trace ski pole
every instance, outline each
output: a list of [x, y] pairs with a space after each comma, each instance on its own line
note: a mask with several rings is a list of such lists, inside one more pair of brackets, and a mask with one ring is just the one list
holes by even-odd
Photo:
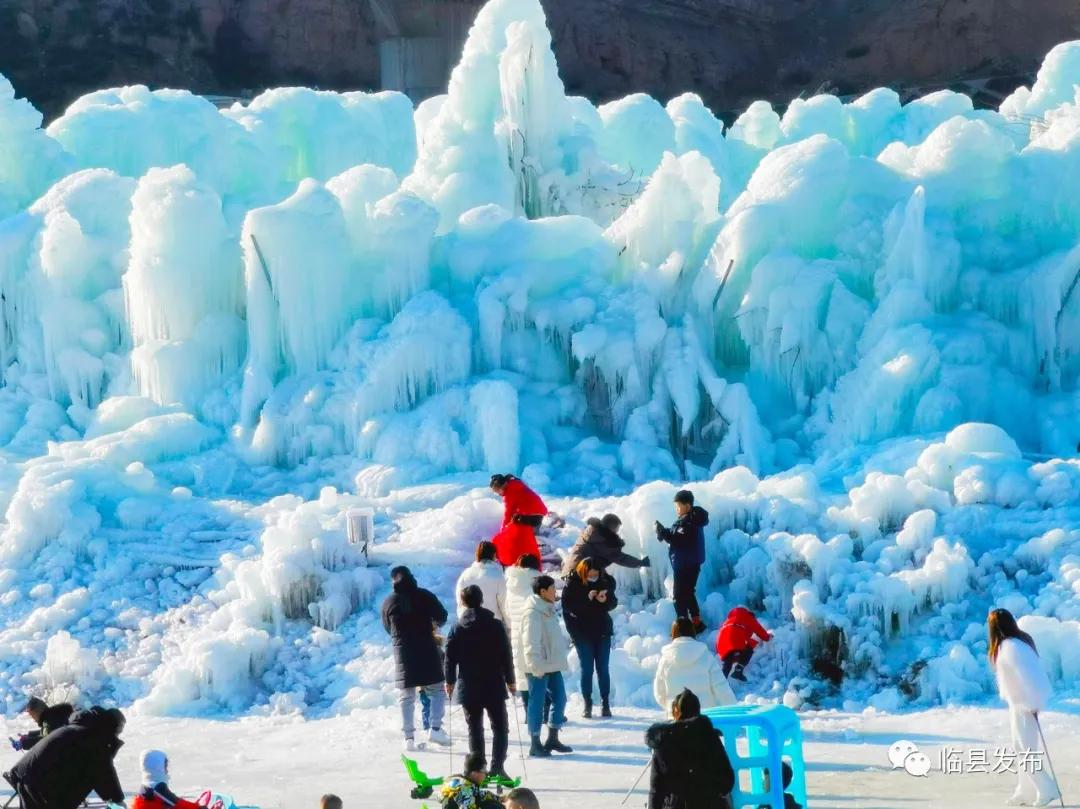
[[511, 707], [514, 717], [519, 748], [519, 753], [522, 765], [523, 778], [527, 783], [528, 779], [521, 733], [520, 720], [516, 710], [516, 704], [512, 703]]
[[1048, 749], [1043, 731], [1038, 716], [1038, 711], [1033, 714], [1035, 719], [1043, 749], [1056, 788], [1059, 794], [1058, 798], [1061, 804], [1062, 809], [1065, 809], [1065, 805], [1060, 784], [1057, 778]]
[[650, 758], [633, 783], [629, 790], [620, 803], [620, 805], [624, 805], [636, 788], [638, 784], [652, 765], [652, 759]]
[[452, 695], [448, 695], [448, 709], [447, 713], [448, 717], [449, 752], [450, 760], [450, 771], [452, 774], [454, 768], [453, 761], [453, 723], [452, 725], [453, 710]]

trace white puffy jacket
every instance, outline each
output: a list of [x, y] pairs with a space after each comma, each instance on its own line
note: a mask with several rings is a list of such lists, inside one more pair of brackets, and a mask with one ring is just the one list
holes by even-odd
[[532, 585], [535, 579], [541, 575], [539, 571], [515, 566], [505, 569], [506, 593], [505, 603], [511, 632], [511, 641], [516, 681], [517, 691], [525, 691], [529, 688], [526, 678], [524, 652], [524, 641], [521, 625], [527, 604], [533, 595]]
[[1037, 652], [1023, 641], [1015, 638], [1006, 638], [1000, 645], [994, 668], [1000, 695], [1012, 708], [1028, 713], [1036, 713], [1044, 710], [1051, 694], [1051, 684]]
[[554, 604], [545, 600], [538, 595], [533, 595], [527, 604], [521, 623], [523, 639], [524, 672], [537, 677], [567, 670], [568, 666], [569, 643], [563, 632], [560, 620]]
[[457, 605], [457, 615], [460, 621], [465, 609], [461, 602], [460, 595], [464, 588], [471, 585], [479, 586], [483, 594], [483, 607], [491, 611], [497, 620], [501, 621], [509, 632], [508, 615], [506, 604], [506, 579], [501, 565], [496, 561], [477, 561], [464, 570], [458, 579], [455, 590]]
[[714, 654], [706, 645], [692, 638], [684, 637], [675, 639], [663, 649], [654, 681], [654, 696], [660, 708], [670, 715], [673, 699], [684, 689], [689, 689], [699, 698], [702, 709], [733, 704], [737, 701]]

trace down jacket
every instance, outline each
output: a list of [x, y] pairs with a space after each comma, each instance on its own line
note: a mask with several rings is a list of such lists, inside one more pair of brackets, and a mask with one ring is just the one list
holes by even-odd
[[706, 645], [692, 638], [682, 637], [675, 639], [663, 649], [654, 681], [654, 696], [659, 707], [670, 716], [673, 699], [684, 689], [689, 689], [699, 698], [702, 710], [714, 707], [735, 704], [736, 699], [716, 658]]
[[1037, 713], [1044, 710], [1051, 695], [1051, 685], [1038, 653], [1024, 641], [1014, 638], [1006, 638], [1000, 645], [994, 667], [995, 675], [1001, 697], [1010, 707], [1029, 713]]
[[426, 589], [419, 588], [416, 581], [410, 574], [393, 583], [393, 594], [383, 602], [381, 613], [384, 628], [391, 635], [396, 665], [396, 683], [398, 688], [411, 688], [443, 682], [443, 664], [441, 654], [435, 635], [435, 627], [445, 624], [448, 617], [447, 612], [436, 596]]
[[528, 568], [511, 567], [506, 569], [506, 608], [510, 619], [511, 641], [517, 691], [527, 691], [528, 687], [525, 670], [524, 645], [524, 634], [522, 630], [522, 623], [527, 605], [533, 596], [532, 583], [541, 573]]
[[591, 558], [605, 567], [612, 564], [629, 568], [641, 568], [643, 561], [624, 552], [625, 542], [618, 534], [606, 528], [598, 518], [592, 517], [587, 520], [586, 526], [570, 550], [563, 564], [563, 575], [568, 576], [574, 572], [577, 565], [584, 559]]
[[511, 476], [503, 489], [502, 496], [504, 503], [504, 516], [502, 527], [504, 528], [515, 522], [515, 517], [532, 518], [529, 522], [534, 528], [539, 527], [541, 519], [548, 513], [548, 509], [538, 494], [518, 478]]
[[725, 797], [734, 787], [734, 773], [720, 734], [706, 717], [698, 716], [691, 719], [653, 725], [646, 733], [646, 744], [652, 751], [652, 768], [648, 809], [723, 809], [729, 805]]
[[507, 698], [507, 685], [516, 683], [510, 645], [504, 628], [486, 608], [467, 608], [460, 622], [448, 633], [445, 657], [445, 679], [448, 686], [457, 685], [458, 702], [464, 706], [484, 706]]
[[700, 567], [705, 562], [705, 551], [704, 528], [709, 522], [708, 511], [696, 505], [686, 514], [678, 518], [670, 528], [659, 528], [656, 535], [660, 541], [669, 543], [669, 558], [673, 569]]
[[509, 617], [506, 606], [506, 578], [502, 567], [496, 560], [475, 562], [463, 571], [458, 580], [455, 589], [457, 597], [457, 616], [461, 620], [467, 608], [461, 604], [460, 595], [466, 586], [474, 585], [479, 586], [483, 594], [483, 608], [491, 611], [496, 619], [508, 627]]
[[744, 607], [736, 607], [730, 611], [718, 635], [716, 649], [718, 656], [722, 659], [732, 652], [755, 648], [757, 642], [755, 636], [764, 641], [769, 641], [772, 636], [757, 620], [752, 612]]
[[569, 644], [563, 632], [554, 604], [546, 601], [538, 595], [533, 595], [526, 606], [522, 621], [524, 667], [527, 674], [538, 677], [553, 673], [565, 671], [568, 667]]

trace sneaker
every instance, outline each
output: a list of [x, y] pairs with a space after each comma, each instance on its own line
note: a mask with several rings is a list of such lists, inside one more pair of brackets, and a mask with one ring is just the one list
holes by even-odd
[[451, 742], [449, 735], [442, 728], [433, 728], [429, 731], [428, 742], [444, 746], [448, 746]]
[[418, 748], [413, 738], [407, 738], [403, 740], [402, 748], [404, 752], [417, 752]]

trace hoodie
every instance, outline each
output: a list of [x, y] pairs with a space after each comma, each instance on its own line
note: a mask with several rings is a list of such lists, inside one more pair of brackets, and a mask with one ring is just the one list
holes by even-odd
[[506, 606], [509, 622], [513, 655], [513, 663], [516, 676], [516, 685], [519, 692], [527, 691], [528, 687], [525, 670], [524, 653], [524, 637], [522, 629], [522, 622], [528, 602], [533, 596], [532, 586], [535, 579], [541, 575], [538, 571], [514, 566], [506, 569]]
[[735, 783], [733, 770], [720, 734], [706, 717], [698, 716], [690, 719], [653, 725], [646, 731], [646, 743], [653, 753], [648, 809], [719, 809], [727, 805], [723, 797], [730, 793]]
[[662, 650], [654, 682], [654, 696], [659, 707], [670, 716], [672, 701], [684, 689], [689, 689], [699, 698], [702, 711], [713, 707], [736, 704], [736, 699], [715, 657], [706, 645], [692, 638], [683, 637], [675, 639]]
[[392, 638], [396, 667], [396, 683], [399, 688], [410, 688], [443, 683], [443, 664], [440, 650], [434, 634], [435, 627], [446, 623], [448, 615], [442, 604], [430, 591], [419, 587], [411, 574], [406, 572], [397, 576], [393, 585], [393, 593], [383, 603], [381, 613], [383, 625]]
[[466, 609], [460, 602], [460, 594], [467, 586], [474, 585], [479, 586], [483, 594], [483, 608], [491, 611], [496, 619], [507, 626], [509, 617], [506, 608], [506, 578], [501, 564], [496, 560], [489, 561], [477, 561], [464, 570], [458, 579], [455, 589], [458, 599], [457, 614], [459, 619], [463, 616]]
[[669, 543], [669, 557], [673, 569], [700, 567], [705, 562], [705, 551], [704, 528], [709, 522], [708, 511], [698, 506], [693, 506], [689, 512], [677, 518], [670, 528], [660, 527], [657, 531], [657, 536], [660, 541]]

